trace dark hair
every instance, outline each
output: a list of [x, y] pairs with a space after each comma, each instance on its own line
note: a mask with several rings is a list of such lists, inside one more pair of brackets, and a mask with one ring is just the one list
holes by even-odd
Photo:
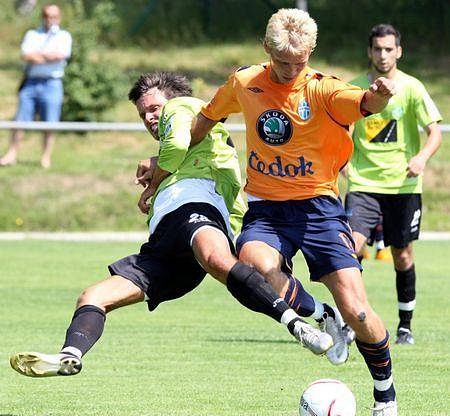
[[187, 96], [192, 96], [192, 89], [188, 80], [185, 76], [169, 72], [154, 72], [141, 75], [129, 92], [128, 97], [135, 105], [137, 101], [151, 89], [156, 88], [169, 100], [176, 97]]
[[384, 37], [389, 35], [393, 35], [395, 36], [396, 46], [400, 46], [401, 36], [400, 32], [391, 25], [389, 24], [378, 24], [371, 29], [369, 36], [369, 47], [372, 47], [373, 39], [374, 38], [380, 37]]

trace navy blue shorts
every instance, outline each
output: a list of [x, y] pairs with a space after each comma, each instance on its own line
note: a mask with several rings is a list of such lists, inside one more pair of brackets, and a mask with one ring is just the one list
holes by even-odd
[[355, 267], [362, 270], [354, 250], [354, 243], [343, 206], [339, 200], [326, 196], [322, 196], [311, 199], [284, 201], [257, 201], [249, 203], [249, 209], [244, 217], [242, 231], [237, 241], [237, 248], [238, 252], [245, 243], [251, 241], [261, 241], [274, 248], [282, 254], [288, 266], [292, 269], [292, 259], [298, 250], [302, 251], [308, 266], [311, 280], [316, 281], [325, 275], [341, 269]]

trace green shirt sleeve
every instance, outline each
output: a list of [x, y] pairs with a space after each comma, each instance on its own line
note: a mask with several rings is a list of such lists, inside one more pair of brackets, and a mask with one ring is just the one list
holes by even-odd
[[160, 168], [172, 173], [176, 171], [184, 160], [190, 145], [190, 133], [191, 123], [194, 116], [193, 112], [187, 107], [178, 105], [174, 106], [169, 101], [163, 109], [161, 114], [158, 128], [160, 140], [160, 145], [158, 165]]
[[418, 82], [414, 90], [414, 108], [418, 124], [422, 127], [424, 127], [434, 122], [442, 121], [442, 117], [433, 101], [426, 90], [422, 83]]

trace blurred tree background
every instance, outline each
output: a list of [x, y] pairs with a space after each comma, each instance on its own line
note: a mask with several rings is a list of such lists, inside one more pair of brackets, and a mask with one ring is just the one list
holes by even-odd
[[[118, 25], [113, 28], [111, 19], [100, 25], [103, 32], [103, 38], [112, 44], [118, 45], [131, 40], [141, 45], [172, 44], [192, 45], [207, 41], [226, 42], [248, 40], [257, 40], [262, 36], [268, 19], [273, 12], [283, 7], [295, 7], [296, 1], [275, 0], [134, 0], [126, 2], [118, 0], [101, 2], [94, 0], [84, 0], [86, 6], [89, 11], [93, 11], [103, 2], [109, 10], [114, 10]], [[319, 44], [321, 50], [333, 53], [337, 48], [360, 49], [365, 46], [367, 29], [380, 22], [388, 22], [399, 28], [404, 35], [404, 44], [406, 48], [422, 53], [447, 54], [450, 37], [450, 2], [446, 0], [309, 0], [308, 11], [319, 23]]]
[[[156, 70], [177, 71], [187, 75], [192, 82], [195, 95], [207, 100], [234, 68], [268, 59], [261, 45], [268, 17], [279, 8], [297, 6], [294, 0], [54, 0], [62, 9], [62, 27], [68, 29], [74, 38], [73, 55], [66, 70], [63, 120], [139, 122], [135, 108], [127, 99], [128, 89], [140, 73]], [[40, 133], [29, 132], [23, 144], [17, 166], [0, 170], [0, 230], [132, 230], [145, 225], [145, 218], [138, 211], [135, 205], [141, 190], [133, 185], [137, 159], [157, 153], [157, 144], [145, 133], [112, 131], [99, 133], [59, 133], [51, 169], [43, 171], [37, 162], [40, 146]], [[315, 68], [350, 80], [365, 69], [368, 30], [379, 22], [393, 23], [402, 33], [404, 54], [398, 66], [423, 81], [444, 117], [444, 123], [450, 123], [449, 31], [450, 5], [449, 0], [308, 0], [308, 9], [319, 25], [318, 48], [312, 56], [311, 65]], [[2, 0], [0, 4], [0, 89], [2, 96], [0, 103], [0, 120], [12, 120], [17, 106], [17, 87], [23, 70], [19, 49], [25, 30], [39, 26], [41, 7], [52, 0]], [[445, 133], [442, 147], [429, 164], [425, 177], [423, 230], [450, 230], [450, 133]], [[5, 153], [9, 139], [9, 131], [0, 130], [0, 154]], [[238, 152], [244, 153], [244, 133], [233, 133]], [[229, 122], [242, 123], [242, 117], [233, 115]]]
[[[295, 7], [296, 0], [128, 0], [80, 0], [85, 8], [87, 16], [94, 23], [102, 41], [112, 46], [127, 45], [131, 41], [141, 46], [161, 46], [171, 44], [191, 46], [203, 42], [225, 42], [249, 40], [258, 40], [263, 34], [267, 20], [273, 12], [282, 7]], [[409, 49], [422, 53], [447, 54], [450, 37], [450, 2], [446, 0], [365, 0], [308, 0], [308, 11], [319, 22], [320, 48], [332, 53], [337, 48], [360, 48], [365, 45], [365, 38], [368, 28], [380, 22], [388, 22], [399, 28], [404, 36], [404, 45]], [[40, 6], [48, 2], [32, 0], [24, 0], [13, 2], [2, 2], [0, 9], [0, 21], [11, 25], [11, 19], [17, 20], [17, 12], [21, 13], [23, 18], [16, 26], [25, 30], [40, 12]], [[78, 1], [58, 1], [68, 22], [72, 22], [79, 8]], [[31, 2], [34, 6], [23, 7]]]
[[[264, 33], [266, 23], [272, 13], [281, 7], [295, 7], [296, 0], [128, 0], [76, 0], [55, 2], [62, 8], [64, 26], [71, 32], [74, 38], [73, 56], [65, 78], [66, 99], [63, 114], [63, 120], [93, 121], [101, 119], [105, 109], [118, 101], [125, 87], [138, 71], [131, 71], [127, 74], [121, 73], [118, 67], [107, 59], [105, 49], [139, 47], [146, 49], [158, 49], [176, 46], [193, 47], [204, 44], [218, 44], [238, 42], [259, 42]], [[405, 55], [401, 65], [407, 70], [422, 65], [429, 65], [431, 58], [434, 66], [442, 67], [448, 64], [448, 46], [450, 39], [450, 2], [445, 0], [339, 0], [311, 0], [307, 2], [309, 12], [319, 23], [319, 40], [315, 55], [331, 65], [361, 65], [366, 59], [367, 33], [370, 27], [381, 22], [391, 23], [402, 32]], [[48, 1], [32, 0], [18, 0], [0, 5], [0, 16], [2, 43], [16, 44], [22, 39], [20, 35], [39, 21], [41, 5]], [[252, 62], [248, 60], [238, 63], [242, 65]]]

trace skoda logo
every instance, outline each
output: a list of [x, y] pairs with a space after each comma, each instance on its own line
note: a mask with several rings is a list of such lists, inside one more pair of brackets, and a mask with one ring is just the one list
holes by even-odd
[[292, 124], [288, 116], [280, 110], [268, 110], [259, 116], [256, 127], [260, 138], [269, 145], [275, 146], [282, 145], [289, 141], [292, 135]]

